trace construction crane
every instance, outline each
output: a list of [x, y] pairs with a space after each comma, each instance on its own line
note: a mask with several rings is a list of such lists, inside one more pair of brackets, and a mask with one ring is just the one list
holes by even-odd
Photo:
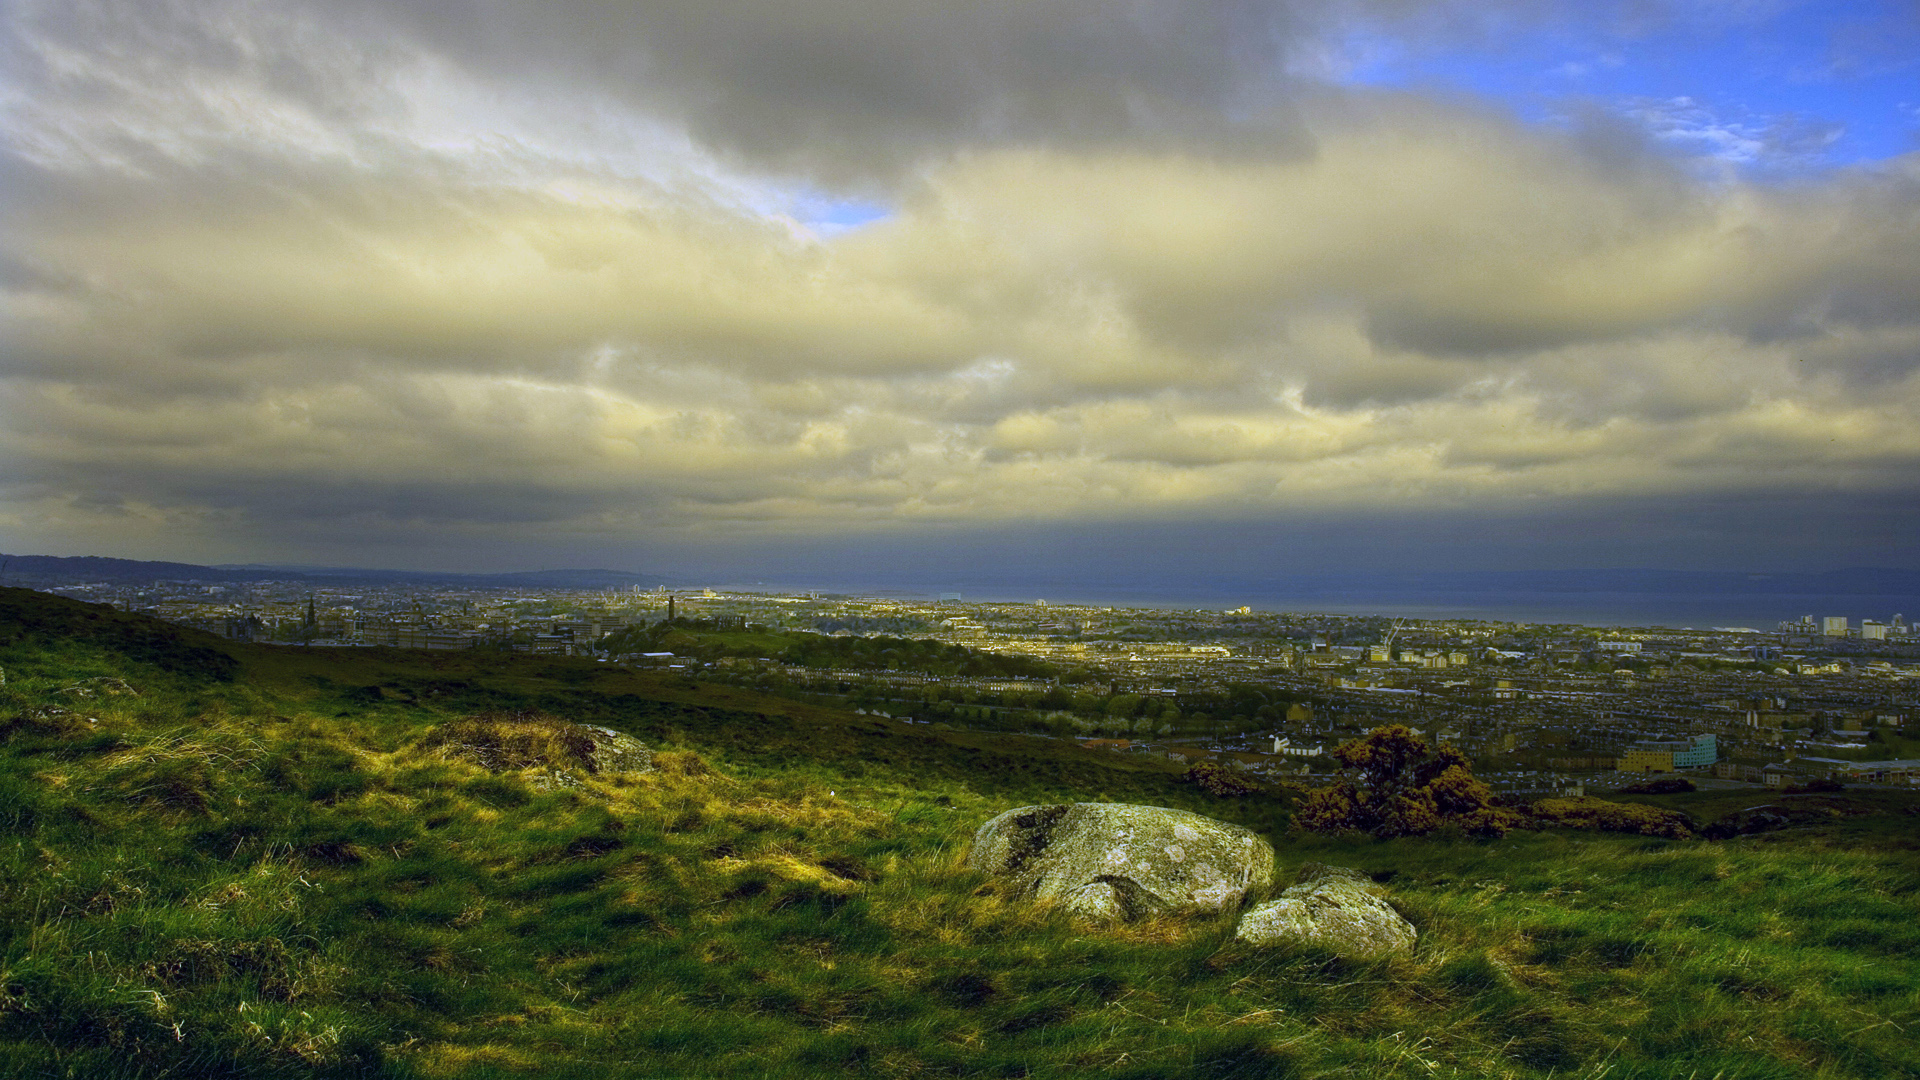
[[1382, 646], [1386, 653], [1386, 657], [1389, 661], [1393, 658], [1392, 644], [1403, 625], [1403, 619], [1395, 618], [1383, 640]]

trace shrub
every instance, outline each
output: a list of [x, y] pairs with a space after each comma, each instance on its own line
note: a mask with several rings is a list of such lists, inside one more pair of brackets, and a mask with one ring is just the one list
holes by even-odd
[[1620, 788], [1619, 793], [1626, 794], [1659, 795], [1685, 793], [1697, 790], [1696, 786], [1690, 780], [1680, 777], [1664, 777]]
[[1790, 785], [1783, 789], [1783, 794], [1836, 793], [1845, 791], [1845, 784], [1829, 778], [1818, 778], [1809, 780], [1803, 784], [1797, 785]]
[[1183, 774], [1182, 781], [1196, 786], [1208, 794], [1219, 797], [1239, 797], [1255, 793], [1260, 788], [1254, 783], [1215, 761], [1204, 760], [1194, 764]]
[[1364, 738], [1341, 745], [1330, 754], [1343, 768], [1343, 776], [1331, 786], [1310, 792], [1296, 819], [1305, 828], [1320, 832], [1363, 831], [1383, 838], [1426, 834], [1449, 825], [1477, 835], [1501, 835], [1522, 822], [1520, 815], [1496, 805], [1491, 791], [1471, 773], [1467, 757], [1452, 747], [1433, 748], [1404, 726], [1394, 725], [1373, 730]]
[[1693, 835], [1693, 820], [1683, 813], [1645, 805], [1616, 803], [1592, 797], [1542, 799], [1531, 805], [1530, 812], [1536, 823], [1543, 827], [1559, 827], [1629, 833], [1685, 840]]

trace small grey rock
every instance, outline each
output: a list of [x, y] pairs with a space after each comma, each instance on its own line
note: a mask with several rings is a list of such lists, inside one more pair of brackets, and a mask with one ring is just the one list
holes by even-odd
[[642, 773], [654, 770], [652, 750], [633, 736], [605, 727], [581, 725], [594, 742], [592, 758], [594, 770], [599, 773], [612, 773], [623, 772]]
[[90, 699], [98, 697], [140, 696], [139, 691], [122, 679], [110, 676], [101, 676], [84, 680], [79, 683], [55, 692], [61, 695], [81, 699]]
[[1314, 945], [1344, 956], [1372, 957], [1411, 952], [1417, 940], [1417, 930], [1382, 898], [1383, 890], [1363, 873], [1348, 868], [1309, 864], [1302, 867], [1296, 883], [1277, 899], [1254, 907], [1241, 918], [1235, 938], [1259, 946], [1291, 944]]

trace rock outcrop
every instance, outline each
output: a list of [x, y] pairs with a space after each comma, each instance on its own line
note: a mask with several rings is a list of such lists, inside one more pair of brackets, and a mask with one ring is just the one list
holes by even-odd
[[609, 728], [591, 725], [582, 725], [583, 729], [593, 741], [592, 762], [594, 772], [601, 773], [633, 772], [640, 773], [651, 771], [654, 767], [652, 750], [636, 738]]
[[1418, 937], [1414, 927], [1383, 899], [1383, 889], [1357, 870], [1311, 863], [1302, 867], [1294, 883], [1280, 898], [1254, 907], [1241, 918], [1236, 939], [1256, 945], [1300, 944], [1320, 947], [1346, 957], [1372, 957], [1411, 952]]
[[85, 680], [75, 685], [56, 691], [60, 695], [80, 699], [126, 696], [140, 696], [140, 692], [123, 679], [109, 676], [101, 676]]
[[1273, 877], [1274, 853], [1270, 843], [1247, 829], [1181, 810], [1125, 804], [1081, 803], [1021, 807], [992, 818], [975, 833], [967, 864], [1004, 880], [1015, 896], [1059, 902], [1078, 915], [1127, 921], [1154, 914], [1188, 911], [1219, 911], [1238, 906], [1249, 892], [1269, 886]]
[[422, 749], [435, 750], [448, 757], [468, 760], [493, 772], [538, 770], [529, 781], [542, 788], [579, 786], [584, 776], [650, 772], [654, 767], [652, 751], [639, 740], [609, 728], [578, 724], [538, 712], [484, 713], [431, 728], [420, 744]]

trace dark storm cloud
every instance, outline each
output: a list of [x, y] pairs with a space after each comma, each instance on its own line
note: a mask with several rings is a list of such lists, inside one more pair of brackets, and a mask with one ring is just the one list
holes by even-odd
[[618, 4], [571, 0], [531, 5], [482, 0], [406, 0], [377, 7], [408, 33], [479, 71], [575, 82], [686, 121], [700, 137], [756, 163], [840, 178], [885, 174], [928, 155], [943, 156], [961, 147], [1017, 144], [1181, 147], [1269, 154], [1298, 152], [1309, 145], [1281, 90], [1286, 52], [1313, 23], [1288, 5], [1256, 0], [1156, 0], [1119, 6], [1094, 0], [997, 0], [964, 4], [929, 0], [827, 0], [804, 4], [767, 0], [720, 4], [689, 0]]

